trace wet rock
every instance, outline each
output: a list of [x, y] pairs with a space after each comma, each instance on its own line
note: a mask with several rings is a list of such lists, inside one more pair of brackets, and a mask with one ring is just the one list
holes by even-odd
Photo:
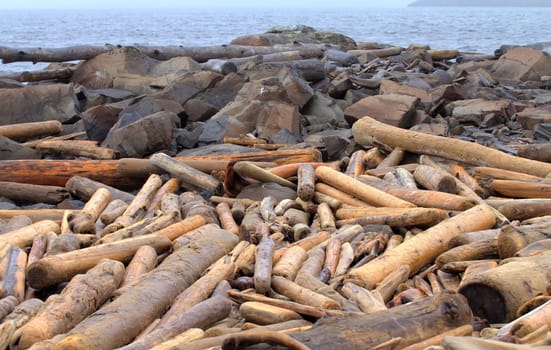
[[538, 124], [545, 123], [551, 123], [551, 104], [546, 106], [526, 108], [523, 111], [516, 114], [516, 119], [521, 125], [524, 129], [533, 130]]
[[102, 145], [114, 149], [120, 153], [121, 157], [141, 157], [170, 147], [174, 129], [178, 127], [180, 123], [179, 118], [175, 113], [165, 111], [161, 111], [135, 120], [129, 113], [126, 118], [121, 117], [109, 132]]
[[344, 113], [346, 119], [350, 125], [362, 117], [367, 115], [385, 123], [403, 128], [407, 128], [411, 127], [415, 111], [415, 107], [419, 100], [419, 98], [411, 96], [398, 94], [383, 95], [371, 96], [363, 99], [345, 109]]
[[551, 57], [545, 52], [525, 47], [516, 47], [509, 50], [497, 60], [493, 67], [493, 76], [502, 84], [517, 84], [522, 81], [540, 81], [542, 76], [548, 75], [551, 70]]
[[29, 159], [39, 159], [42, 157], [41, 153], [32, 148], [26, 147], [17, 142], [10, 139], [6, 137], [0, 135], [0, 160], [6, 160]]
[[33, 85], [22, 88], [14, 89], [0, 89], [0, 125], [51, 120], [57, 120], [63, 123], [68, 122], [77, 118], [79, 104], [74, 90], [72, 85], [58, 84], [49, 84], [47, 85]]
[[299, 26], [285, 27], [273, 28], [262, 34], [256, 34], [243, 36], [233, 39], [229, 44], [236, 45], [259, 46], [270, 46], [278, 44], [292, 44], [297, 42], [304, 43], [314, 43], [319, 44], [323, 43], [336, 45], [344, 51], [356, 48], [356, 42], [351, 38], [338, 33], [326, 32], [317, 32], [313, 27]]
[[502, 122], [508, 121], [515, 112], [511, 101], [507, 100], [501, 100], [491, 101], [483, 99], [472, 99], [468, 100], [462, 100], [449, 103], [446, 107], [447, 114], [456, 118], [459, 122], [466, 123], [473, 123], [480, 125], [486, 116], [492, 114], [497, 117], [501, 118]]

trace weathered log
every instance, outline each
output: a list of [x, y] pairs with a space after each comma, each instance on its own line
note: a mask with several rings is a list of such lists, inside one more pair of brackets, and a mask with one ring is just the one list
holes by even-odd
[[486, 198], [487, 196], [486, 190], [482, 188], [476, 179], [468, 173], [468, 171], [462, 166], [456, 163], [449, 164], [449, 172], [470, 188], [474, 192], [482, 198]]
[[317, 191], [328, 196], [330, 196], [340, 201], [344, 204], [356, 207], [371, 207], [371, 205], [350, 195], [331, 186], [318, 182], [316, 185], [316, 191]]
[[539, 198], [537, 199], [520, 199], [486, 200], [487, 203], [498, 210], [510, 220], [522, 220], [549, 215], [551, 215], [551, 199], [543, 199]]
[[551, 198], [551, 184], [541, 183], [536, 183], [520, 181], [510, 180], [494, 180], [490, 182], [490, 187], [495, 191], [501, 194], [509, 197], [518, 198]]
[[436, 257], [447, 250], [448, 242], [454, 237], [463, 232], [473, 231], [491, 228], [496, 224], [496, 218], [493, 211], [483, 206], [476, 206], [451, 218], [447, 219], [419, 234], [415, 236], [363, 266], [350, 271], [347, 277], [350, 281], [364, 287], [371, 289], [387, 275], [399, 266], [405, 264], [409, 265], [412, 274], [418, 271], [423, 267], [433, 262]]
[[504, 259], [506, 258], [513, 257], [517, 252], [530, 244], [543, 239], [551, 238], [551, 230], [543, 230], [533, 226], [519, 226], [505, 225], [501, 230], [497, 237], [497, 244], [500, 258]]
[[391, 167], [399, 165], [402, 160], [404, 155], [404, 151], [401, 147], [396, 147], [375, 167], [379, 169], [382, 168]]
[[49, 121], [35, 122], [17, 124], [3, 125], [0, 126], [0, 135], [7, 137], [16, 141], [21, 141], [32, 138], [60, 133], [62, 130], [62, 126], [60, 121], [54, 120]]
[[226, 264], [219, 264], [208, 271], [205, 275], [200, 278], [189, 287], [177, 296], [170, 308], [161, 319], [156, 328], [162, 328], [176, 321], [182, 317], [179, 315], [190, 310], [196, 305], [205, 300], [213, 293], [221, 281], [229, 280], [233, 278], [235, 266], [233, 262]]
[[[141, 52], [146, 55], [159, 60], [167, 60], [174, 57], [187, 56], [198, 62], [204, 62], [216, 58], [233, 58], [244, 57], [282, 52], [291, 50], [300, 51], [304, 57], [320, 57], [327, 48], [327, 45], [315, 44], [301, 44], [300, 46], [286, 45], [262, 46], [224, 45], [216, 46], [191, 47], [175, 46], [166, 46], [160, 47], [136, 45], [133, 46]], [[20, 48], [0, 47], [0, 58], [4, 63], [23, 62], [61, 62], [90, 59], [100, 54], [113, 51], [118, 49], [122, 46], [107, 44], [103, 46], [76, 46], [61, 48]]]
[[101, 222], [105, 225], [108, 225], [116, 220], [120, 216], [124, 213], [129, 204], [120, 199], [114, 199], [109, 203], [101, 214], [100, 217]]
[[43, 220], [32, 224], [0, 235], [0, 246], [3, 244], [12, 244], [22, 248], [32, 245], [33, 239], [36, 234], [52, 232], [58, 233], [60, 232], [60, 228], [59, 224], [54, 221], [50, 220]]
[[231, 302], [227, 296], [227, 291], [231, 288], [226, 280], [220, 282], [213, 293], [212, 297], [195, 305], [188, 310], [175, 315], [175, 319], [157, 327], [149, 333], [142, 337], [138, 337], [134, 342], [120, 348], [122, 350], [147, 350], [191, 328], [206, 328], [212, 324], [225, 318], [229, 315], [232, 306]]
[[519, 338], [523, 337], [535, 331], [542, 326], [548, 326], [551, 321], [551, 301], [548, 301], [531, 311], [517, 318], [516, 319], [500, 328], [496, 333], [495, 338], [500, 338], [506, 336], [511, 336]]
[[339, 303], [329, 298], [305, 288], [283, 277], [277, 276], [272, 276], [272, 286], [277, 292], [286, 296], [292, 300], [298, 303], [326, 309], [334, 309], [339, 310], [341, 307]]
[[134, 200], [135, 196], [129, 193], [107, 185], [101, 182], [95, 181], [90, 178], [78, 176], [71, 176], [65, 184], [65, 186], [71, 194], [83, 200], [88, 201], [96, 191], [100, 188], [104, 188], [108, 189], [111, 193], [111, 200], [121, 200], [126, 203], [130, 203]]
[[355, 301], [359, 307], [364, 313], [369, 314], [377, 311], [386, 310], [385, 302], [379, 292], [375, 290], [370, 291], [354, 284], [349, 282], [344, 284], [341, 290], [344, 295], [349, 299]]
[[191, 328], [175, 337], [168, 340], [158, 345], [154, 346], [151, 350], [170, 350], [177, 346], [185, 344], [205, 337], [205, 331], [199, 328]]
[[154, 248], [148, 245], [144, 245], [139, 248], [138, 249], [132, 258], [125, 270], [123, 279], [121, 283], [120, 282], [121, 287], [131, 284], [140, 279], [142, 275], [152, 270], [156, 266], [158, 254]]
[[445, 292], [437, 296], [425, 298], [417, 302], [398, 306], [391, 309], [372, 313], [367, 315], [342, 317], [337, 320], [331, 317], [318, 321], [312, 329], [302, 332], [290, 334], [290, 336], [312, 349], [334, 349], [335, 344], [348, 349], [373, 348], [394, 338], [401, 338], [399, 345], [403, 347], [420, 342], [451, 329], [470, 324], [472, 320], [472, 315], [465, 298], [454, 292]]
[[456, 183], [453, 177], [447, 173], [437, 168], [427, 165], [420, 164], [422, 165], [417, 166], [413, 174], [416, 181], [420, 185], [429, 190], [451, 193], [455, 194], [457, 191]]
[[387, 276], [379, 283], [375, 289], [383, 299], [385, 303], [391, 300], [399, 285], [407, 281], [410, 273], [410, 269], [408, 265], [401, 265]]
[[104, 260], [84, 274], [77, 276], [70, 281], [61, 294], [50, 297], [41, 310], [32, 320], [15, 333], [19, 339], [18, 345], [20, 349], [26, 349], [38, 341], [51, 338], [55, 335], [65, 333], [75, 326], [98, 308], [111, 296], [122, 280], [124, 272], [124, 265], [118, 261], [110, 260]]
[[272, 273], [275, 276], [281, 276], [286, 278], [293, 281], [295, 277], [302, 264], [306, 260], [307, 254], [305, 249], [300, 246], [293, 246], [285, 251], [277, 263], [273, 266]]
[[260, 241], [256, 248], [255, 255], [255, 260], [254, 283], [255, 289], [258, 293], [263, 294], [267, 293], [270, 289], [271, 285], [271, 279], [273, 264], [273, 258], [275, 250], [275, 243], [270, 237], [266, 235]]
[[252, 178], [261, 182], [274, 182], [293, 189], [297, 189], [295, 184], [272, 173], [266, 170], [259, 167], [253, 163], [248, 161], [241, 161], [234, 164], [233, 168], [237, 173], [243, 177], [248, 177]]
[[248, 301], [241, 304], [239, 310], [240, 314], [246, 321], [261, 325], [266, 325], [284, 322], [292, 320], [298, 320], [303, 318], [298, 313], [292, 310], [276, 306], [261, 302], [252, 301]]
[[111, 192], [107, 189], [103, 188], [99, 188], [97, 190], [79, 213], [75, 214], [70, 214], [68, 218], [71, 231], [75, 233], [92, 234], [96, 234], [95, 223], [101, 213], [107, 206], [111, 199]]
[[0, 301], [0, 321], [1, 321], [8, 315], [13, 311], [20, 302], [19, 301], [15, 296], [11, 295], [3, 297]]
[[41, 289], [70, 279], [77, 274], [85, 272], [96, 265], [100, 260], [105, 258], [124, 262], [128, 262], [139, 248], [144, 245], [150, 245], [154, 247], [158, 253], [163, 252], [171, 247], [171, 241], [165, 237], [161, 237], [156, 235], [147, 235], [128, 239], [112, 243], [95, 246], [65, 253], [46, 257], [31, 264], [27, 268], [27, 279], [28, 283], [32, 288]]
[[98, 146], [96, 141], [82, 140], [45, 140], [35, 144], [35, 148], [43, 153], [52, 153], [82, 157], [101, 160], [108, 160], [117, 158], [117, 153], [115, 150], [105, 147]]
[[336, 215], [339, 220], [337, 226], [342, 226], [346, 224], [357, 224], [366, 225], [370, 224], [381, 225], [387, 225], [395, 227], [406, 227], [422, 225], [432, 226], [448, 218], [448, 214], [444, 209], [421, 208], [392, 208], [383, 207], [379, 208], [342, 208], [337, 210]]
[[245, 346], [266, 343], [272, 346], [280, 345], [287, 349], [294, 350], [309, 350], [308, 347], [286, 334], [272, 331], [258, 330], [253, 329], [248, 333], [238, 333], [230, 335], [223, 342], [221, 349], [224, 350], [236, 350]]
[[475, 203], [471, 200], [462, 196], [459, 196], [454, 194], [436, 191], [411, 189], [393, 186], [387, 182], [382, 180], [367, 176], [361, 176], [357, 179], [361, 181], [395, 196], [421, 207], [446, 209], [447, 210], [462, 211], [471, 208]]
[[478, 179], [486, 181], [489, 179], [510, 180], [529, 182], [540, 183], [545, 183], [549, 181], [541, 177], [527, 174], [521, 172], [489, 167], [475, 167], [473, 170], [473, 176]]
[[57, 350], [76, 349], [113, 349], [129, 343], [146, 327], [155, 319], [161, 316], [177, 295], [192, 284], [206, 268], [232, 249], [237, 244], [238, 238], [231, 233], [220, 229], [213, 229], [202, 233], [202, 236], [192, 240], [189, 244], [177, 250], [166, 258], [161, 264], [132, 288], [128, 290], [112, 302], [106, 305], [100, 309], [67, 333], [67, 337], [56, 346]]
[[157, 190], [161, 187], [162, 183], [161, 177], [155, 174], [151, 174], [147, 181], [143, 185], [140, 190], [129, 205], [123, 214], [112, 223], [104, 228], [103, 233], [104, 234], [112, 233], [116, 231], [129, 226], [143, 218], [150, 203]]
[[[0, 161], [0, 181], [13, 181], [24, 183], [47, 185], [65, 186], [66, 182], [73, 176], [87, 177], [103, 184], [122, 189], [137, 189], [151, 173], [161, 173], [160, 169], [152, 165], [151, 161], [147, 159], [137, 159], [127, 158], [118, 160], [10, 160]], [[250, 161], [274, 162], [281, 164], [312, 162], [321, 162], [321, 152], [313, 147], [308, 149], [270, 151], [210, 156], [176, 157], [175, 159], [199, 170], [209, 172], [214, 169], [224, 170], [229, 162], [245, 160]], [[15, 180], [12, 174], [18, 174]]]
[[27, 259], [27, 254], [22, 250], [12, 244], [7, 250], [0, 262], [0, 277], [1, 281], [0, 286], [0, 295], [3, 297], [11, 295], [16, 297], [21, 303], [25, 297], [25, 270]]
[[13, 182], [2, 182], [0, 184], [0, 194], [5, 197], [17, 202], [30, 203], [41, 203], [56, 204], [68, 198], [69, 194], [65, 188], [56, 186], [36, 185]]
[[178, 191], [180, 187], [180, 183], [178, 179], [174, 178], [169, 178], [171, 179], [167, 180], [155, 194], [155, 196], [153, 197], [145, 215], [146, 218], [156, 216], [161, 209], [161, 206], [163, 199], [166, 194], [173, 194]]
[[113, 232], [107, 234], [103, 236], [105, 230], [101, 233], [102, 237], [94, 243], [97, 245], [113, 242], [143, 235], [155, 233], [170, 226], [175, 223], [180, 222], [176, 212], [171, 213], [151, 218], [145, 218], [129, 225], [129, 226], [121, 228]]
[[[355, 177], [363, 173], [365, 169], [365, 162], [364, 160], [366, 152], [363, 150], [359, 150], [354, 152], [351, 156], [345, 171], [344, 172], [347, 176]], [[340, 169], [336, 169], [334, 170], [338, 170]]]
[[315, 191], [315, 171], [313, 166], [309, 164], [302, 164], [298, 169], [297, 174], [298, 178], [297, 183], [297, 193], [300, 198], [305, 201], [308, 201], [313, 199]]
[[32, 71], [27, 71], [11, 73], [3, 74], [0, 75], [0, 79], [9, 79], [21, 82], [29, 82], [50, 81], [54, 80], [57, 81], [68, 82], [76, 69], [76, 65], [74, 66], [64, 67], [56, 69], [47, 69]]
[[515, 145], [513, 148], [516, 149], [518, 156], [530, 159], [537, 160], [545, 162], [551, 162], [551, 144], [547, 143], [543, 143], [541, 144]]
[[411, 152], [437, 156], [469, 164], [489, 166], [544, 177], [551, 172], [551, 164], [522, 158], [510, 155], [497, 150], [474, 143], [456, 139], [431, 135], [419, 132], [397, 128], [377, 121], [369, 117], [364, 117], [353, 125], [352, 130], [354, 137], [358, 143], [366, 145], [378, 142], [391, 147], [401, 147], [405, 150]]
[[342, 191], [344, 191], [370, 204], [381, 206], [396, 207], [414, 207], [414, 205], [377, 189], [345, 175], [328, 167], [321, 166], [317, 168], [315, 172], [317, 177], [322, 181]]
[[166, 227], [155, 232], [155, 235], [168, 238], [172, 241], [185, 234], [206, 224], [206, 221], [203, 216], [198, 215], [194, 215], [188, 217], [183, 220]]
[[551, 252], [548, 251], [531, 257], [514, 258], [504, 261], [496, 268], [472, 275], [462, 280], [459, 292], [467, 297], [474, 314], [487, 319], [492, 323], [508, 322], [514, 319], [518, 308], [526, 301], [537, 295], [546, 293], [551, 267]]
[[209, 175], [195, 169], [163, 153], [158, 153], [153, 155], [150, 159], [153, 164], [154, 165], [166, 171], [174, 177], [180, 180], [183, 186], [190, 185], [194, 188], [198, 188], [206, 190], [214, 194], [221, 194], [223, 190], [222, 185], [218, 180]]
[[444, 265], [451, 262], [482, 259], [491, 258], [498, 258], [498, 246], [496, 237], [491, 239], [482, 240], [452, 248], [441, 254], [436, 258], [435, 263], [436, 267], [440, 268]]

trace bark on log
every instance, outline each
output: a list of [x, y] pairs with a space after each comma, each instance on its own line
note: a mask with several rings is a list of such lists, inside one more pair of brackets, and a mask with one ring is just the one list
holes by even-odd
[[460, 233], [492, 228], [496, 223], [496, 218], [492, 210], [484, 206], [476, 206], [456, 216], [443, 221], [436, 225], [404, 242], [395, 248], [386, 252], [374, 260], [358, 268], [351, 270], [347, 277], [350, 281], [366, 288], [371, 289], [385, 277], [399, 266], [405, 264], [409, 265], [411, 273], [415, 273], [424, 266], [432, 263], [437, 256], [447, 250], [449, 241]]
[[4, 136], [16, 141], [23, 141], [32, 138], [60, 133], [62, 130], [62, 125], [60, 121], [48, 121], [3, 125], [0, 126], [0, 135]]
[[0, 181], [0, 195], [17, 202], [32, 203], [41, 203], [56, 204], [68, 198], [69, 194], [64, 187], [28, 184], [13, 182], [8, 182]]
[[364, 117], [354, 124], [352, 128], [353, 135], [358, 143], [365, 145], [377, 142], [392, 147], [401, 147], [405, 150], [410, 152], [437, 156], [469, 164], [496, 167], [502, 169], [516, 171], [537, 176], [544, 177], [551, 172], [551, 164], [522, 158], [506, 154], [500, 151], [471, 142], [426, 134], [419, 132], [397, 128], [377, 121], [369, 117]]
[[49, 297], [40, 312], [27, 324], [16, 332], [19, 339], [18, 345], [19, 349], [26, 349], [38, 341], [49, 339], [58, 334], [65, 333], [75, 326], [103, 304], [117, 288], [122, 280], [124, 272], [124, 265], [118, 261], [110, 260], [104, 260], [83, 275], [78, 275], [70, 281], [61, 294]]
[[514, 319], [518, 308], [525, 302], [539, 294], [545, 294], [548, 283], [551, 278], [551, 252], [548, 251], [531, 257], [514, 258], [504, 261], [496, 268], [477, 274], [472, 275], [462, 281], [459, 292], [466, 296], [475, 315], [485, 318], [492, 323], [508, 322]]
[[107, 350], [119, 347], [129, 343], [146, 327], [154, 320], [162, 315], [177, 295], [192, 284], [208, 266], [227, 253], [236, 245], [238, 240], [235, 235], [227, 231], [219, 229], [213, 229], [202, 233], [202, 236], [192, 240], [189, 244], [181, 248], [170, 255], [155, 269], [132, 288], [128, 290], [112, 302], [106, 305], [100, 309], [67, 333], [67, 337], [57, 344], [55, 350], [86, 349]]
[[52, 256], [46, 257], [32, 264], [27, 267], [27, 279], [28, 283], [32, 288], [41, 289], [70, 279], [77, 274], [85, 272], [96, 265], [100, 261], [105, 258], [124, 262], [128, 262], [139, 248], [144, 245], [150, 245], [154, 247], [158, 253], [163, 252], [171, 247], [171, 241], [164, 237], [160, 237], [156, 235], [146, 235], [116, 242], [82, 249]]
[[[198, 62], [205, 62], [210, 59], [221, 58], [235, 58], [244, 57], [282, 52], [293, 50], [298, 51], [305, 57], [321, 57], [328, 46], [320, 44], [301, 44], [300, 46], [290, 45], [258, 46], [229, 45], [194, 47], [172, 46], [164, 46], [160, 47], [136, 45], [132, 46], [136, 48], [145, 55], [160, 60], [167, 60], [176, 57], [185, 56], [189, 57]], [[101, 54], [113, 51], [123, 46], [107, 44], [103, 46], [76, 46], [61, 48], [20, 48], [0, 47], [0, 57], [4, 64], [16, 62], [62, 62], [80, 60], [87, 60]]]
[[345, 349], [364, 349], [373, 348], [394, 338], [401, 338], [399, 346], [404, 347], [432, 337], [454, 328], [472, 323], [472, 316], [466, 299], [457, 293], [445, 292], [437, 296], [425, 298], [417, 302], [398, 306], [391, 309], [372, 313], [367, 315], [342, 317], [337, 320], [331, 317], [325, 318], [319, 321], [309, 330], [289, 335], [312, 349], [326, 350], [334, 349], [336, 344]]

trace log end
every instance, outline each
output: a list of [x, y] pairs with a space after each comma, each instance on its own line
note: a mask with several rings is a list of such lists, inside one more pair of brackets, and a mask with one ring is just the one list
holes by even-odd
[[480, 283], [471, 283], [460, 288], [459, 292], [466, 297], [473, 314], [482, 318], [486, 319], [491, 323], [498, 323], [505, 322], [507, 317], [506, 312], [506, 305], [503, 296], [495, 289]]
[[31, 264], [27, 267], [26, 274], [26, 279], [29, 286], [37, 290], [40, 290], [47, 287], [51, 285], [51, 271], [49, 267], [45, 265], [39, 260]]
[[73, 215], [71, 214], [68, 219], [69, 221], [69, 227], [73, 233], [86, 234], [96, 234], [95, 224], [93, 218], [90, 214], [86, 213], [80, 213]]

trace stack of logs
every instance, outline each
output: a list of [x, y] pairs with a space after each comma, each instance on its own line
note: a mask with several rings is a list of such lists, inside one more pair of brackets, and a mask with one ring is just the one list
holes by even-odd
[[[22, 200], [55, 201], [69, 194], [86, 202], [81, 210], [41, 209], [0, 211], [5, 220], [0, 237], [0, 348], [25, 349], [228, 349], [281, 346], [293, 349], [424, 349], [434, 345], [449, 349], [489, 349], [509, 341], [510, 350], [550, 344], [551, 310], [551, 164], [515, 157], [472, 143], [398, 129], [365, 117], [352, 126], [355, 140], [366, 147], [342, 162], [322, 163], [314, 149], [299, 152], [269, 151], [250, 159], [246, 154], [218, 160], [175, 159], [160, 153], [146, 160], [0, 161], [0, 172], [25, 181], [2, 183], [2, 195]], [[295, 197], [279, 200], [272, 195], [258, 200], [236, 195], [248, 184], [273, 183], [295, 191]], [[133, 182], [146, 176], [136, 195], [110, 186]], [[37, 185], [41, 180], [65, 187]]]

